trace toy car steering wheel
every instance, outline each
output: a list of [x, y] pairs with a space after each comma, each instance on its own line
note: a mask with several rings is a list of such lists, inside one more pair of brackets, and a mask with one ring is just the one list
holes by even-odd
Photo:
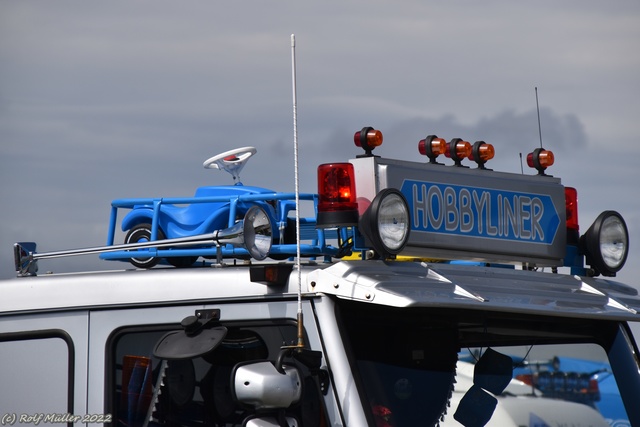
[[256, 148], [252, 147], [243, 147], [224, 152], [208, 159], [203, 164], [204, 168], [209, 169], [216, 169], [223, 170], [229, 173], [233, 176], [234, 182], [240, 185], [239, 174], [247, 160], [257, 152]]

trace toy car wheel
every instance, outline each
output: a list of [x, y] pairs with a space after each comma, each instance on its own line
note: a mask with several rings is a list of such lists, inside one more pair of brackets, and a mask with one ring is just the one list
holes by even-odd
[[[125, 238], [125, 244], [143, 242], [149, 241], [151, 238], [151, 225], [146, 223], [139, 224], [129, 230]], [[138, 268], [151, 268], [157, 264], [160, 260], [158, 257], [148, 257], [144, 258], [130, 258], [130, 263]], [[158, 240], [165, 239], [164, 233], [160, 230], [158, 230]]]
[[168, 263], [177, 268], [185, 268], [190, 267], [197, 261], [198, 257], [194, 256], [185, 256], [181, 257], [167, 257], [166, 259]]

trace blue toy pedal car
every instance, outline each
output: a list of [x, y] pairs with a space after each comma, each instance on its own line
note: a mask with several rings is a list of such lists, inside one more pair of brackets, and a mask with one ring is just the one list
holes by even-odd
[[[242, 147], [222, 153], [203, 162], [204, 168], [224, 170], [232, 175], [235, 185], [207, 186], [198, 188], [193, 197], [175, 198], [120, 199], [112, 201], [112, 207], [107, 245], [114, 245], [118, 209], [132, 209], [122, 220], [121, 229], [126, 233], [125, 244], [203, 235], [233, 227], [237, 222], [242, 220], [252, 206], [259, 206], [269, 217], [273, 239], [269, 254], [270, 258], [283, 259], [296, 255], [296, 218], [288, 216], [296, 210], [295, 193], [281, 193], [263, 188], [242, 185], [239, 174], [248, 160], [258, 151], [253, 147]], [[226, 257], [249, 258], [249, 252], [245, 247], [210, 242], [206, 244], [200, 243], [186, 246], [149, 248], [101, 253], [100, 258], [114, 260], [127, 260], [139, 268], [152, 268], [163, 258], [174, 267], [185, 267], [193, 265], [199, 257], [219, 260]], [[343, 256], [345, 250], [330, 246], [326, 241], [325, 230], [316, 228], [315, 217], [299, 218], [300, 226], [301, 254], [305, 256]], [[317, 213], [318, 196], [314, 194], [299, 194], [299, 200], [312, 202]]]

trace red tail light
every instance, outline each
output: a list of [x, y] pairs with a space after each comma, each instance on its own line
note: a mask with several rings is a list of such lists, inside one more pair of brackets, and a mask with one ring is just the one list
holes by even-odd
[[567, 244], [577, 245], [579, 240], [578, 204], [577, 190], [572, 187], [565, 187], [566, 218], [567, 238]]
[[317, 223], [318, 227], [332, 227], [357, 225], [359, 217], [356, 198], [355, 177], [354, 169], [352, 163], [335, 163], [331, 164], [323, 164], [318, 167], [318, 193], [319, 197]]

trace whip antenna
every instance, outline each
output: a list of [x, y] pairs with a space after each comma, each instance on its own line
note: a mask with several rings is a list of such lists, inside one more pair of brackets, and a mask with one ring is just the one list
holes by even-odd
[[522, 152], [519, 153], [520, 161], [521, 174], [524, 174], [523, 165], [523, 161]]
[[540, 115], [538, 99], [538, 91], [536, 86], [535, 88], [536, 104], [537, 112], [537, 116], [539, 132], [540, 146], [541, 149], [542, 147], [542, 136], [541, 132]]
[[297, 255], [296, 260], [296, 264], [298, 283], [298, 301], [297, 322], [298, 330], [297, 343], [296, 347], [300, 348], [304, 347], [303, 332], [302, 295], [301, 261], [300, 236], [300, 213], [299, 202], [298, 149], [297, 118], [297, 99], [296, 76], [295, 39], [295, 35], [291, 33], [291, 50], [292, 72], [292, 87], [293, 111], [294, 169], [295, 201], [296, 207], [296, 249]]

